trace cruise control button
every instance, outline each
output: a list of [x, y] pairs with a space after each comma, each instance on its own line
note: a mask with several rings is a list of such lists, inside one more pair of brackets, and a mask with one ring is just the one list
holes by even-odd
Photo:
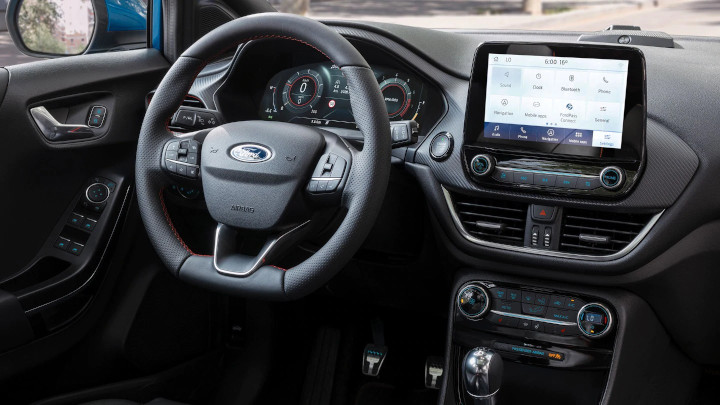
[[178, 150], [180, 146], [180, 142], [178, 141], [174, 141], [167, 144], [167, 151], [176, 151]]
[[176, 151], [167, 151], [166, 154], [166, 159], [171, 160], [178, 160], [178, 152]]
[[198, 154], [195, 152], [191, 152], [187, 154], [187, 163], [195, 165], [199, 164], [198, 163]]
[[317, 188], [319, 181], [315, 180], [311, 180], [308, 186], [308, 191], [313, 193], [317, 191]]

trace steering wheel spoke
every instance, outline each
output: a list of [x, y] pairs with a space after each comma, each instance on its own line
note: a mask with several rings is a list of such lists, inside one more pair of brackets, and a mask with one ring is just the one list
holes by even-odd
[[309, 220], [285, 231], [260, 237], [253, 235], [245, 235], [241, 232], [226, 225], [219, 224], [216, 230], [213, 264], [218, 273], [228, 276], [241, 277], [249, 276], [262, 267], [276, 262], [283, 257], [286, 252], [307, 234], [310, 228]]
[[166, 141], [162, 149], [161, 166], [164, 172], [168, 174], [173, 180], [200, 182], [200, 170], [201, 142], [195, 139], [195, 133], [182, 136], [176, 136], [171, 138]]

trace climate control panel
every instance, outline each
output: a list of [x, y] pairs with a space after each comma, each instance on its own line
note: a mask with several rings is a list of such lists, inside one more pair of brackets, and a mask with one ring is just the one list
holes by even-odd
[[635, 165], [631, 165], [615, 162], [604, 164], [598, 161], [583, 162], [556, 158], [551, 159], [498, 151], [492, 151], [481, 148], [465, 148], [464, 153], [465, 168], [472, 180], [485, 186], [520, 189], [531, 189], [535, 191], [559, 194], [585, 195], [603, 197], [614, 197], [622, 195], [629, 191], [637, 178], [638, 172], [634, 169]]
[[469, 320], [500, 327], [553, 335], [595, 339], [607, 336], [613, 329], [615, 319], [608, 305], [590, 299], [564, 293], [509, 285], [497, 285], [491, 282], [477, 281], [464, 284], [457, 293], [456, 303], [459, 316]]

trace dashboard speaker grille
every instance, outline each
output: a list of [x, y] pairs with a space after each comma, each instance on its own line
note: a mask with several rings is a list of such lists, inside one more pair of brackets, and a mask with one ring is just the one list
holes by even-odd
[[519, 246], [523, 246], [528, 205], [522, 203], [507, 201], [491, 200], [455, 194], [453, 199], [455, 206], [455, 210], [462, 225], [467, 233], [478, 239], [502, 244]]
[[562, 233], [560, 243], [560, 251], [582, 254], [597, 255], [603, 255], [612, 254], [620, 251], [630, 244], [642, 231], [652, 218], [654, 214], [632, 214], [603, 212], [566, 208], [564, 211]]

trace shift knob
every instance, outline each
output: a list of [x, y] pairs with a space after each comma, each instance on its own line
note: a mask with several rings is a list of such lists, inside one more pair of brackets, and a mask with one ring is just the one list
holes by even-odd
[[496, 403], [496, 395], [500, 388], [502, 382], [503, 366], [503, 362], [501, 356], [488, 348], [477, 347], [469, 351], [465, 357], [462, 366], [462, 377], [465, 390], [475, 405], [491, 405]]

